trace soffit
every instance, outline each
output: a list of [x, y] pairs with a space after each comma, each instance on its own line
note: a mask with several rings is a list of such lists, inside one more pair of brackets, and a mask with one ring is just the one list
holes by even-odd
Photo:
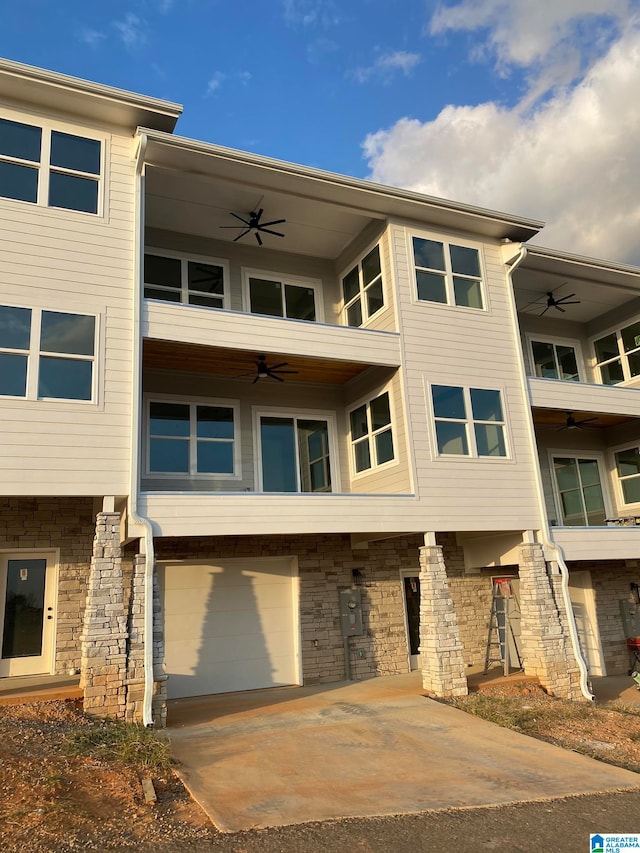
[[593, 418], [597, 419], [577, 430], [563, 429], [566, 425], [568, 410], [533, 408], [532, 411], [535, 427], [543, 427], [555, 428], [560, 432], [568, 434], [581, 431], [590, 431], [603, 429], [636, 420], [635, 418], [627, 416], [585, 411], [572, 411], [573, 418], [577, 422], [586, 419]]

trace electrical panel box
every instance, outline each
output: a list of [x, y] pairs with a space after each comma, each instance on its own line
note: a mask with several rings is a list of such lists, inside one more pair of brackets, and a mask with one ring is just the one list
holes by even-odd
[[360, 590], [352, 589], [340, 591], [339, 596], [342, 632], [344, 637], [353, 636], [359, 636], [363, 634], [362, 603]]

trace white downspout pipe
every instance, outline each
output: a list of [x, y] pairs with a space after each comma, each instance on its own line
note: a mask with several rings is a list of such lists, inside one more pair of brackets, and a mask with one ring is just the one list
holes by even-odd
[[143, 594], [143, 665], [144, 671], [143, 724], [147, 727], [153, 727], [152, 704], [154, 681], [153, 641], [153, 576], [155, 560], [153, 530], [150, 520], [138, 514], [137, 506], [140, 464], [140, 435], [142, 340], [141, 320], [143, 292], [142, 287], [141, 261], [144, 243], [144, 207], [145, 203], [144, 186], [144, 167], [147, 138], [146, 134], [140, 134], [136, 161], [135, 186], [134, 268], [133, 275], [133, 331], [131, 401], [131, 443], [129, 497], [128, 515], [131, 522], [142, 527], [144, 531], [144, 546], [145, 564]]
[[570, 638], [575, 659], [580, 670], [580, 686], [583, 696], [591, 702], [595, 698], [589, 689], [588, 678], [588, 669], [580, 648], [574, 612], [569, 593], [569, 572], [561, 549], [553, 540], [548, 521], [541, 473], [537, 455], [537, 444], [531, 409], [531, 403], [527, 379], [524, 366], [524, 357], [520, 335], [512, 275], [527, 255], [527, 248], [522, 245], [519, 254], [510, 266], [508, 277], [510, 284], [509, 293], [516, 344], [519, 355], [519, 376], [524, 399], [528, 402], [526, 422], [531, 448], [535, 455], [534, 462], [534, 475], [536, 483], [536, 495], [540, 520], [540, 535], [545, 554], [553, 553], [561, 576], [561, 589], [566, 612]]

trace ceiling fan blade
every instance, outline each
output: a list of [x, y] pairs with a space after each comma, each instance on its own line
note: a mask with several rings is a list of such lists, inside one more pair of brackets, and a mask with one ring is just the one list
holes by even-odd
[[562, 304], [563, 305], [581, 304], [579, 300], [571, 301], [566, 301], [560, 300], [556, 305]]
[[581, 426], [581, 425], [590, 423], [594, 421], [598, 420], [598, 417], [591, 417], [593, 418], [584, 419], [577, 421], [576, 424], [577, 426]]
[[236, 214], [230, 211], [230, 215], [244, 223], [245, 227], [249, 225], [249, 221], [241, 216]]
[[251, 384], [255, 384], [259, 381], [260, 377], [260, 375], [256, 375]]
[[235, 375], [234, 378], [246, 378], [251, 376], [255, 376], [255, 371]]
[[260, 219], [263, 213], [263, 209], [261, 207], [255, 214], [255, 219], [258, 220]]
[[278, 370], [274, 371], [273, 367], [272, 369], [269, 370], [270, 373], [274, 373], [273, 372], [284, 375], [287, 374], [297, 374], [300, 372], [296, 370]]
[[249, 234], [251, 229], [247, 228], [232, 241], [236, 242], [248, 234]]
[[573, 293], [572, 294], [568, 294], [557, 299], [555, 301], [559, 303], [560, 302], [564, 302], [576, 296], [576, 295], [577, 294]]
[[259, 227], [259, 231], [277, 236], [282, 237], [286, 236], [283, 233], [272, 230], [267, 228], [261, 227]]
[[563, 313], [566, 313], [566, 310], [559, 305], [558, 304], [554, 304], [553, 308], [554, 307], [558, 310]]
[[286, 219], [280, 219], [278, 220], [277, 220], [261, 223], [259, 227], [263, 229], [269, 226], [280, 224], [286, 222]]
[[269, 371], [268, 376], [280, 382], [284, 382], [284, 380], [279, 376]]
[[288, 364], [287, 362], [283, 362], [272, 366], [268, 369], [273, 370], [278, 369], [282, 367], [288, 366]]
[[548, 304], [540, 314], [539, 316], [543, 316], [549, 309], [550, 306]]
[[225, 225], [218, 226], [219, 228], [224, 229], [239, 229], [248, 227], [248, 223], [243, 224], [245, 225], [233, 226], [235, 225], [231, 225], [223, 226]]
[[255, 235], [258, 245], [262, 246], [263, 244], [259, 234], [257, 230], [255, 233]]

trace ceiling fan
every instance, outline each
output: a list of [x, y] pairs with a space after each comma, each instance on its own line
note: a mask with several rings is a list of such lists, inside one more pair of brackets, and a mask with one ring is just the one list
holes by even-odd
[[541, 317], [552, 307], [564, 313], [565, 309], [562, 305], [580, 304], [580, 300], [573, 300], [576, 294], [574, 293], [563, 296], [557, 299], [554, 297], [553, 292], [547, 292], [546, 297], [546, 305], [540, 315]]
[[286, 223], [286, 219], [281, 219], [265, 222], [260, 221], [264, 211], [261, 208], [256, 211], [250, 212], [246, 218], [230, 211], [230, 215], [237, 219], [243, 224], [238, 226], [232, 225], [225, 226], [223, 225], [218, 227], [225, 229], [243, 229], [241, 233], [232, 241], [236, 242], [248, 234], [254, 232], [258, 245], [262, 246], [263, 244], [260, 234], [264, 233], [273, 235], [284, 238], [284, 234], [271, 229], [270, 226]]
[[576, 421], [572, 412], [566, 412], [567, 416], [565, 425], [556, 428], [557, 431], [578, 429], [579, 430], [583, 429], [585, 425], [597, 420], [599, 418], [594, 417], [583, 419]]
[[287, 370], [281, 369], [288, 366], [288, 362], [279, 363], [272, 366], [267, 365], [265, 355], [259, 355], [256, 361], [256, 373], [252, 372], [241, 374], [236, 378], [254, 376], [253, 385], [261, 379], [270, 378], [283, 382], [282, 374], [297, 374], [298, 370]]

